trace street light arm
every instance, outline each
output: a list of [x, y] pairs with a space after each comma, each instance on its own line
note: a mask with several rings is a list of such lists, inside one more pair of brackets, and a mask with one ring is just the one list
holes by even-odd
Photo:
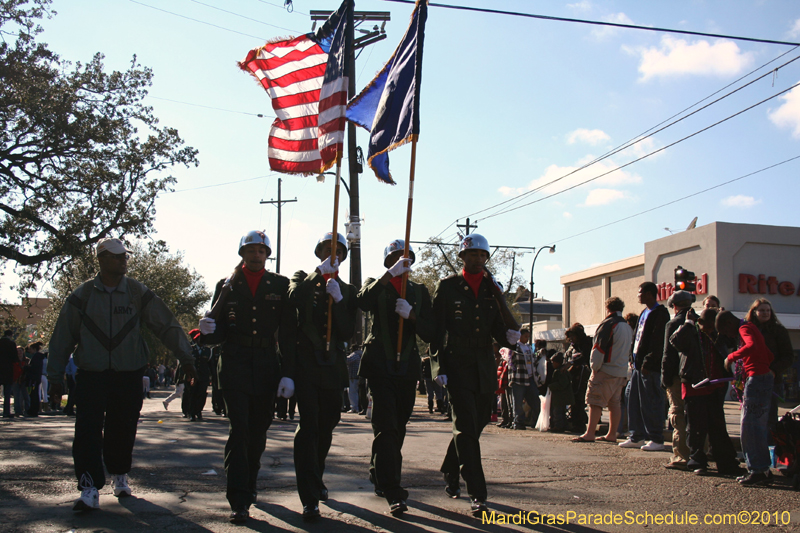
[[550, 249], [550, 253], [555, 253], [556, 245], [540, 247], [535, 254], [531, 269], [530, 280], [529, 312], [529, 344], [534, 345], [532, 328], [533, 320], [534, 285], [533, 276], [536, 259], [537, 259], [540, 252], [546, 249]]

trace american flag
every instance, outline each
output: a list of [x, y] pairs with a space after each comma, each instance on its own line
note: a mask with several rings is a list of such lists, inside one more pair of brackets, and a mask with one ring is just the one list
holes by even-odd
[[307, 175], [317, 174], [331, 167], [343, 151], [345, 103], [347, 99], [348, 77], [344, 75], [347, 55], [345, 49], [347, 9], [352, 9], [353, 0], [345, 0], [318, 31], [287, 40], [271, 42], [250, 51], [239, 66], [257, 78], [270, 97], [277, 117], [270, 130], [268, 152], [270, 169], [280, 172]]

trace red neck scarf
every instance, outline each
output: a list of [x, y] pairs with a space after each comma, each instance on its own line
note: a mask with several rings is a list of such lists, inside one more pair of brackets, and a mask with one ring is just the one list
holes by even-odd
[[323, 274], [323, 277], [325, 280], [326, 281], [332, 278], [335, 279], [338, 277], [338, 272], [334, 272], [333, 274]]
[[465, 280], [472, 289], [474, 293], [476, 298], [478, 297], [478, 291], [481, 283], [484, 277], [484, 273], [472, 274], [468, 273], [466, 270], [462, 269], [462, 274]]
[[390, 282], [394, 287], [398, 294], [402, 294], [401, 293], [402, 274], [401, 276], [397, 276], [390, 279]]
[[255, 296], [258, 286], [265, 272], [264, 268], [257, 272], [250, 271], [247, 267], [243, 267], [242, 272], [246, 279], [248, 285], [253, 296]]

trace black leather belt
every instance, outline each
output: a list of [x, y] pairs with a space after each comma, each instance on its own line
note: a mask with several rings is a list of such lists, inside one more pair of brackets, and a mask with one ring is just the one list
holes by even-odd
[[228, 342], [232, 342], [239, 345], [247, 347], [268, 348], [275, 342], [271, 339], [262, 337], [257, 337], [242, 335], [231, 335], [227, 340]]
[[492, 345], [492, 339], [490, 338], [451, 337], [448, 340], [448, 345], [459, 348], [478, 347], [487, 347]]

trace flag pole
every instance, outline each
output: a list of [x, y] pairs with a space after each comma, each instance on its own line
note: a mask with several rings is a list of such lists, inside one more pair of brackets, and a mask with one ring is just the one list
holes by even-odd
[[[413, 198], [415, 174], [416, 152], [417, 140], [415, 135], [412, 140], [408, 201], [407, 208], [407, 216], [405, 232], [403, 258], [408, 258], [410, 250], [410, 237], [413, 203]], [[404, 320], [401, 316], [399, 319], [397, 348], [396, 361], [396, 366], [399, 370], [402, 348], [402, 341]], [[408, 273], [404, 272], [402, 276], [400, 295], [402, 299], [406, 299], [406, 288], [408, 277]]]
[[[337, 230], [338, 222], [338, 213], [340, 190], [341, 156], [337, 156], [336, 171], [336, 179], [334, 195], [333, 226], [331, 236], [331, 246], [330, 265], [334, 265], [338, 249], [338, 234]], [[329, 294], [328, 301], [327, 329], [326, 342], [326, 347], [325, 360], [329, 357], [331, 345], [332, 330], [333, 296]]]

